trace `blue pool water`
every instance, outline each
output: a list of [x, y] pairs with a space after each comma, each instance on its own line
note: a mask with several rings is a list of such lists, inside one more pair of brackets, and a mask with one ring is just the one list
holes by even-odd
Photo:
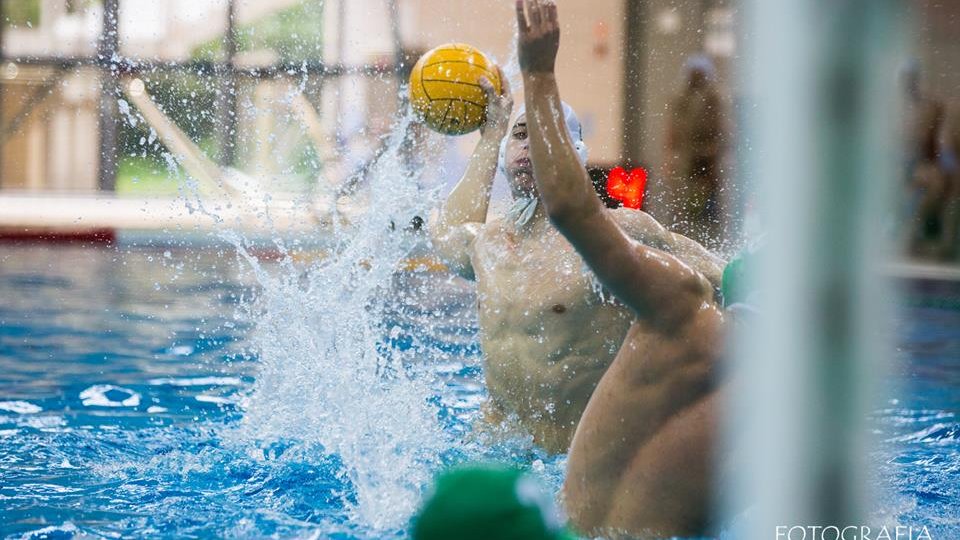
[[[403, 529], [370, 528], [347, 511], [355, 496], [338, 456], [328, 455], [319, 441], [260, 440], [240, 432], [244, 411], [243, 400], [252, 389], [260, 358], [249, 347], [254, 326], [237, 312], [259, 293], [260, 286], [231, 250], [2, 247], [0, 259], [0, 537], [72, 537], [81, 533], [99, 536], [254, 537], [258, 536], [364, 538], [403, 537]], [[390, 303], [390, 333], [382, 337], [380, 346], [416, 358], [437, 375], [424, 398], [436, 406], [439, 425], [455, 441], [467, 432], [482, 399], [471, 291], [464, 283], [417, 273], [399, 276], [397, 301]], [[482, 445], [451, 445], [437, 465], [471, 458], [510, 459], [529, 465], [541, 457], [548, 463], [539, 469], [547, 483], [560, 466], [524, 443], [471, 451]], [[299, 387], [271, 403], [295, 409], [312, 389]], [[277, 425], [300, 419], [275, 417]], [[422, 291], [424, 283], [434, 284], [430, 291]]]
[[[250, 411], [263, 403], [248, 400], [262, 361], [251, 347], [257, 320], [237, 314], [260, 292], [260, 285], [231, 251], [184, 249], [1, 247], [0, 252], [0, 538], [143, 537], [246, 537], [368, 538], [405, 537], [404, 527], [375, 528], [351, 512], [357, 495], [340, 457], [326, 452], [321, 441], [252, 436], [243, 430], [245, 414], [274, 415], [281, 425], [312, 390], [307, 384], [279, 390], [277, 411]], [[929, 526], [934, 538], [960, 538], [960, 365], [960, 308], [919, 301], [900, 314], [902, 366], [892, 375], [898, 384], [886, 408], [875, 415], [882, 442], [876, 457], [887, 489], [881, 501], [884, 511], [904, 525]], [[437, 422], [451, 442], [465, 439], [483, 395], [470, 287], [438, 274], [399, 275], [387, 315], [393, 323], [377, 343], [388, 355], [394, 351], [431, 372], [423, 398], [436, 407]], [[519, 442], [492, 445], [451, 443], [434, 465], [478, 458], [508, 459], [530, 468], [556, 488], [563, 463]]]
[[876, 428], [881, 438], [877, 467], [887, 491], [881, 499], [882, 510], [895, 518], [898, 523], [918, 528], [926, 525], [932, 539], [960, 538], [960, 387], [960, 285], [915, 284], [907, 290], [898, 320], [899, 339], [898, 356], [900, 361], [893, 370], [891, 383], [893, 396], [888, 400], [887, 407], [876, 412]]

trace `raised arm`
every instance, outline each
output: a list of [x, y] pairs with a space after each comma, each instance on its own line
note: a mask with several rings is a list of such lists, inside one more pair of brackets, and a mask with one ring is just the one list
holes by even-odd
[[586, 171], [579, 161], [563, 121], [562, 106], [554, 73], [555, 57], [560, 44], [556, 6], [551, 0], [516, 0], [519, 31], [519, 58], [523, 77], [532, 166], [540, 195], [552, 222], [576, 249], [605, 286], [643, 318], [654, 324], [669, 326], [686, 315], [691, 306], [696, 306], [712, 293], [703, 275], [668, 253], [633, 242], [616, 223], [612, 215], [604, 209], [593, 189]]
[[481, 137], [471, 157], [464, 175], [449, 195], [430, 225], [429, 229], [433, 244], [439, 255], [453, 271], [469, 279], [474, 278], [470, 257], [474, 240], [486, 220], [492, 187], [496, 173], [500, 143], [507, 133], [513, 102], [508, 80], [500, 72], [501, 90], [499, 95], [485, 78], [480, 81], [488, 97], [488, 104], [485, 122], [481, 128]]

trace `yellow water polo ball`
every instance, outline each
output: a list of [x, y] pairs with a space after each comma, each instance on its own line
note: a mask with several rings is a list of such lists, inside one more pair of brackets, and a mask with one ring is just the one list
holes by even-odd
[[479, 128], [485, 119], [487, 98], [479, 79], [485, 76], [499, 93], [501, 89], [501, 82], [495, 64], [476, 48], [463, 43], [452, 43], [439, 46], [422, 55], [413, 68], [410, 78], [410, 102], [415, 112], [433, 129], [444, 134], [459, 135], [471, 132]]

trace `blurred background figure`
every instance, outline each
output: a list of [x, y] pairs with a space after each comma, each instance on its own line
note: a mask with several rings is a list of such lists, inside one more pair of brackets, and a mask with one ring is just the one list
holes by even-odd
[[935, 258], [946, 258], [951, 250], [948, 242], [952, 236], [947, 232], [946, 215], [955, 191], [951, 177], [954, 168], [948, 153], [944, 152], [941, 135], [945, 120], [945, 108], [941, 101], [927, 94], [922, 87], [920, 64], [912, 59], [905, 67], [902, 75], [904, 88], [904, 153], [905, 192], [902, 199], [905, 203], [904, 213], [907, 224], [903, 231], [906, 236], [905, 244], [909, 253], [915, 256]]
[[960, 239], [960, 104], [954, 104], [949, 110], [943, 139], [944, 143], [941, 161], [944, 166], [945, 177], [949, 188], [946, 193], [946, 197], [943, 221], [944, 225], [943, 243], [944, 249], [943, 254], [944, 258], [955, 260], [960, 250], [958, 243]]
[[724, 215], [721, 197], [723, 161], [725, 147], [724, 104], [715, 82], [715, 67], [706, 55], [698, 54], [688, 57], [684, 67], [686, 83], [670, 105], [666, 139], [666, 176], [671, 184], [671, 201], [675, 213], [674, 230], [707, 246], [716, 247], [723, 243]]

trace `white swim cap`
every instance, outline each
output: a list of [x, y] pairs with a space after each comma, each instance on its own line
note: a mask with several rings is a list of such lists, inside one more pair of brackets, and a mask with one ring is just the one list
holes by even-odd
[[[588, 150], [587, 146], [583, 140], [582, 126], [574, 110], [565, 102], [561, 102], [563, 108], [564, 120], [569, 133], [573, 141], [574, 147], [581, 163], [586, 165], [588, 154]], [[501, 143], [498, 161], [499, 170], [506, 176], [506, 146], [512, 134], [508, 133]], [[518, 111], [517, 118], [525, 114], [525, 105], [521, 105]]]

